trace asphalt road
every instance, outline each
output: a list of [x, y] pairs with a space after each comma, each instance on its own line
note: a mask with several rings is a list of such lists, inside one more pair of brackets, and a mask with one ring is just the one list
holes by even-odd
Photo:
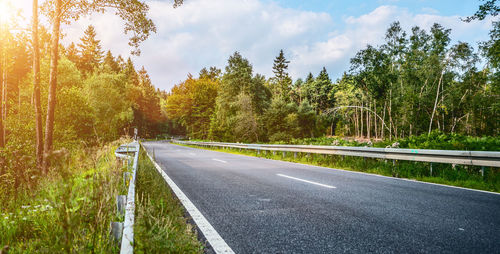
[[434, 185], [339, 170], [191, 148], [160, 142], [145, 142], [144, 145], [150, 154], [154, 151], [156, 160], [169, 176], [201, 212], [235, 253], [455, 253], [500, 253], [500, 195]]

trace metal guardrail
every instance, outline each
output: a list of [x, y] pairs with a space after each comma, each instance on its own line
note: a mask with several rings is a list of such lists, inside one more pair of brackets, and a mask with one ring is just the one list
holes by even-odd
[[126, 200], [125, 213], [123, 227], [123, 233], [121, 239], [121, 244], [120, 253], [125, 254], [125, 253], [129, 254], [133, 253], [133, 248], [134, 234], [133, 230], [135, 209], [135, 188], [136, 174], [139, 154], [140, 148], [140, 144], [136, 141], [125, 145], [121, 145], [115, 152], [116, 157], [125, 159], [130, 160], [131, 158], [130, 154], [134, 154], [132, 172], [130, 182], [129, 180], [128, 192]]
[[303, 145], [281, 145], [259, 144], [228, 143], [214, 142], [204, 142], [184, 141], [174, 140], [173, 142], [183, 144], [212, 147], [223, 147], [254, 150], [261, 151], [275, 151], [299, 153], [311, 153], [332, 155], [353, 156], [392, 160], [401, 160], [422, 162], [439, 163], [466, 165], [496, 167], [500, 167], [500, 152], [480, 151], [441, 150], [418, 149], [383, 148], [361, 147], [331, 146]]

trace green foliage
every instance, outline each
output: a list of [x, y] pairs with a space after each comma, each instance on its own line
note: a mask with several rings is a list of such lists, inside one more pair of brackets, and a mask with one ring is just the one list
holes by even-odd
[[99, 140], [108, 141], [116, 138], [119, 134], [123, 134], [123, 128], [127, 127], [133, 118], [131, 103], [123, 98], [123, 96], [126, 92], [126, 88], [124, 85], [126, 82], [124, 75], [120, 74], [101, 73], [99, 74], [95, 74], [85, 81], [84, 87], [85, 95], [89, 99], [89, 104], [93, 111], [95, 124], [92, 129], [93, 133]]
[[[213, 139], [222, 140], [236, 140], [257, 141], [263, 139], [260, 128], [262, 126], [261, 117], [270, 102], [271, 94], [268, 88], [264, 85], [265, 81], [264, 77], [260, 75], [253, 75], [252, 67], [247, 59], [243, 58], [237, 51], [229, 58], [227, 68], [222, 78], [219, 91], [217, 96], [214, 116], [211, 117], [209, 138]], [[246, 130], [251, 131], [251, 133], [243, 134]], [[237, 135], [242, 133], [244, 136]]]
[[145, 153], [143, 150], [140, 155], [137, 174], [136, 205], [136, 213], [134, 229], [134, 252], [141, 253], [203, 253], [203, 247], [197, 239], [196, 231], [187, 221], [185, 217], [185, 212], [180, 202], [174, 195]]
[[88, 74], [92, 74], [99, 65], [103, 57], [103, 52], [101, 49], [100, 40], [96, 40], [96, 35], [95, 28], [91, 25], [85, 30], [84, 35], [81, 39], [81, 43], [78, 44], [78, 52], [81, 54], [77, 62], [77, 65], [84, 75]]
[[468, 17], [463, 21], [470, 22], [473, 20], [481, 20], [485, 19], [488, 15], [495, 16], [497, 16], [500, 12], [500, 5], [496, 4], [497, 0], [481, 0], [486, 2], [485, 3], [479, 6], [479, 8], [473, 16]]
[[[109, 237], [109, 222], [116, 220], [114, 202], [116, 195], [122, 194], [126, 191], [122, 184], [122, 173], [124, 169], [115, 159], [114, 151], [117, 145], [110, 145], [96, 151], [79, 149], [69, 152], [64, 149], [53, 154], [55, 161], [54, 168], [49, 175], [39, 179], [38, 185], [29, 185], [15, 192], [15, 196], [0, 192], [3, 204], [0, 210], [0, 246], [9, 246], [9, 253], [53, 253], [68, 252], [91, 253], [99, 252], [114, 253], [119, 250]], [[25, 171], [27, 177], [33, 184], [33, 179], [40, 176], [34, 171]], [[22, 164], [11, 167], [21, 171]]]
[[208, 138], [208, 134], [210, 126], [210, 119], [213, 114], [215, 106], [215, 99], [217, 95], [219, 84], [220, 83], [218, 79], [211, 79], [209, 74], [206, 75], [198, 79], [189, 78], [184, 82], [172, 88], [171, 93], [167, 98], [165, 106], [166, 113], [170, 119], [178, 122], [188, 130], [188, 135], [193, 138], [199, 138], [204, 139]]
[[[466, 136], [454, 133], [450, 134], [446, 134], [438, 131], [434, 131], [429, 135], [425, 134], [418, 136], [413, 136], [396, 140], [399, 144], [400, 148], [428, 149], [449, 150], [456, 150], [479, 151], [500, 151], [500, 138], [496, 137], [474, 137]], [[373, 144], [377, 147], [384, 147], [391, 144], [392, 141], [386, 141]]]
[[270, 88], [275, 98], [280, 98], [288, 102], [289, 100], [290, 93], [292, 80], [287, 71], [290, 61], [285, 58], [283, 50], [280, 50], [279, 55], [275, 58], [273, 66], [273, 72], [275, 75], [270, 81]]

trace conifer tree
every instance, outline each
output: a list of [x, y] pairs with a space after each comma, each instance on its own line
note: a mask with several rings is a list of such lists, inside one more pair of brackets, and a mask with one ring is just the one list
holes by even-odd
[[285, 58], [283, 50], [280, 50], [279, 55], [275, 58], [273, 66], [273, 73], [276, 75], [273, 79], [273, 89], [274, 95], [280, 97], [286, 101], [289, 101], [289, 94], [291, 87], [292, 80], [287, 72], [289, 61]]
[[84, 35], [80, 40], [82, 42], [78, 44], [78, 50], [80, 54], [80, 60], [78, 66], [81, 71], [85, 74], [93, 73], [94, 71], [99, 65], [103, 57], [103, 52], [101, 49], [100, 40], [96, 40], [96, 35], [95, 28], [91, 25], [85, 30]]
[[110, 68], [108, 69], [116, 73], [119, 73], [121, 68], [120, 67], [117, 61], [116, 62], [110, 50], [108, 50], [105, 57], [104, 56], [103, 62], [104, 68]]
[[79, 64], [80, 59], [79, 55], [78, 50], [76, 47], [76, 45], [72, 42], [66, 49], [66, 57], [71, 61], [76, 64]]

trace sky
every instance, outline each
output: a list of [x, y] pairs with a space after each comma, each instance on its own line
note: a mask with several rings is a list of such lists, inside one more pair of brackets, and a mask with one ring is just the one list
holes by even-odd
[[[286, 58], [290, 60], [289, 71], [293, 79], [304, 78], [310, 71], [316, 76], [324, 65], [333, 81], [337, 80], [349, 67], [349, 61], [357, 52], [370, 44], [375, 46], [383, 43], [385, 31], [393, 21], [400, 21], [403, 28], [408, 31], [415, 25], [427, 30], [436, 22], [452, 30], [451, 36], [453, 44], [459, 41], [468, 42], [477, 47], [477, 43], [488, 39], [488, 33], [491, 28], [491, 22], [499, 19], [490, 17], [483, 21], [463, 22], [459, 18], [472, 15], [482, 2], [478, 0], [374, 0], [367, 1], [355, 0], [346, 1], [326, 0], [185, 0], [183, 5], [172, 9], [172, 1], [146, 1], [150, 7], [149, 15], [157, 26], [157, 33], [141, 44], [142, 55], [132, 58], [137, 68], [144, 66], [148, 72], [155, 86], [168, 91], [175, 85], [185, 80], [189, 72], [196, 76], [203, 67], [215, 66], [223, 70], [230, 55], [238, 51], [252, 63], [255, 72], [271, 77], [273, 60], [278, 54], [280, 49], [284, 50]], [[89, 23], [96, 27], [97, 36], [105, 50], [110, 49], [114, 55], [130, 56], [131, 49], [128, 45], [127, 36], [123, 34], [123, 22], [111, 12], [103, 14], [96, 14], [62, 27], [65, 34], [64, 44], [78, 40]], [[29, 10], [32, 0], [16, 0], [15, 4]]]

